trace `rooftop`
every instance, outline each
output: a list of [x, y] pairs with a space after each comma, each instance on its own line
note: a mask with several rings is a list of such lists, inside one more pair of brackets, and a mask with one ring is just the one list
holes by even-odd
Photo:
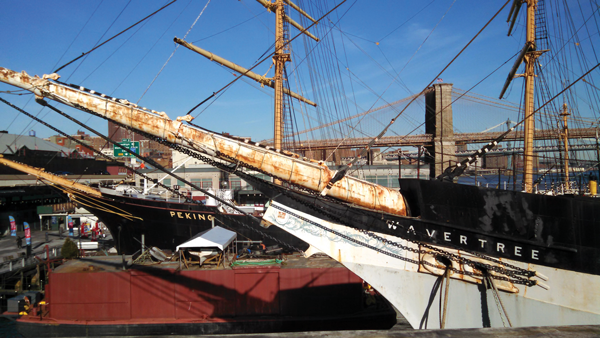
[[64, 152], [67, 154], [71, 152], [71, 149], [66, 148], [54, 143], [32, 136], [11, 134], [3, 132], [0, 135], [0, 154], [13, 154], [24, 147], [31, 150], [59, 152]]

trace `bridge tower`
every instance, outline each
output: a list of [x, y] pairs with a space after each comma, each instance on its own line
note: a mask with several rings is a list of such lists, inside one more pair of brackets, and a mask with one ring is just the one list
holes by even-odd
[[442, 174], [445, 168], [456, 163], [456, 146], [454, 138], [452, 107], [452, 99], [451, 95], [452, 89], [452, 84], [447, 83], [433, 84], [433, 90], [426, 93], [425, 98], [426, 107], [425, 110], [425, 133], [433, 135], [433, 144], [425, 147], [431, 156], [426, 157], [426, 162], [430, 163], [430, 177], [434, 178]]

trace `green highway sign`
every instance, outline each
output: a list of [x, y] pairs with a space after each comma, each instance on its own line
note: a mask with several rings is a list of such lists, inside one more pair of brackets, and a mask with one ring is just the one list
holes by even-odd
[[121, 139], [123, 140], [119, 143], [122, 147], [126, 149], [127, 150], [124, 150], [116, 145], [113, 145], [113, 152], [115, 157], [135, 157], [130, 153], [134, 152], [133, 153], [139, 154], [140, 148], [139, 141], [132, 141], [129, 139]]

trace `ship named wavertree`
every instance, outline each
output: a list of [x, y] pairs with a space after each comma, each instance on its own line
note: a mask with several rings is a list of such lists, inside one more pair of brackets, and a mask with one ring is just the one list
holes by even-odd
[[[329, 168], [326, 164], [283, 149], [276, 137], [273, 146], [221, 135], [190, 123], [191, 115], [171, 119], [166, 115], [143, 109], [127, 100], [106, 97], [93, 90], [60, 82], [57, 73], [39, 78], [0, 67], [0, 81], [35, 93], [39, 101], [53, 100], [106, 119], [155, 139], [250, 182], [272, 199], [263, 219], [263, 225], [286, 231], [339, 261], [390, 300], [415, 328], [443, 328], [599, 324], [600, 318], [600, 199], [584, 195], [562, 194], [534, 194], [531, 170], [534, 116], [541, 106], [534, 110], [534, 69], [542, 52], [536, 48], [535, 20], [538, 1], [514, 0], [509, 17], [514, 24], [521, 6], [527, 5], [527, 41], [515, 64], [510, 81], [520, 64], [525, 63], [525, 116], [524, 191], [510, 191], [455, 184], [452, 180], [502, 140], [497, 139], [461, 162], [452, 164], [435, 180], [400, 179], [400, 190], [383, 186], [347, 175], [352, 163], [337, 171]], [[274, 88], [281, 87], [282, 68], [288, 58], [283, 38], [276, 44]], [[563, 81], [552, 97], [559, 97], [598, 65], [574, 81]], [[274, 183], [247, 175], [241, 168], [263, 173], [275, 179]], [[284, 22], [283, 0], [277, 0], [273, 6], [279, 21]], [[276, 111], [281, 105], [282, 88], [276, 92]], [[282, 124], [276, 120], [276, 135]]]

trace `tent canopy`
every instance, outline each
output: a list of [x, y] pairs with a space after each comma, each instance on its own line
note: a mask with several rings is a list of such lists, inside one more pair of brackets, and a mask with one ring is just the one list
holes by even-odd
[[234, 232], [218, 226], [215, 227], [200, 233], [193, 237], [188, 241], [178, 246], [177, 246], [176, 250], [179, 251], [180, 249], [193, 248], [212, 248], [216, 247], [222, 250], [235, 240], [238, 235]]

